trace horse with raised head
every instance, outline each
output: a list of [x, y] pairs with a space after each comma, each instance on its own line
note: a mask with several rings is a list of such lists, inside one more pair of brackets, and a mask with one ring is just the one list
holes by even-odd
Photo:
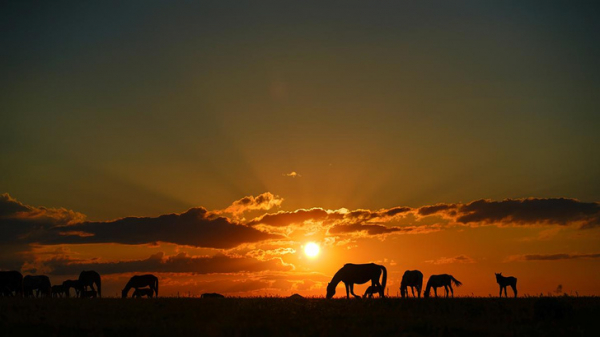
[[423, 274], [418, 270], [407, 270], [403, 275], [401, 282], [400, 289], [401, 295], [403, 298], [408, 296], [407, 288], [410, 286], [414, 298], [415, 297], [415, 293], [414, 289], [416, 286], [419, 299], [421, 295], [422, 286], [423, 282]]
[[[101, 297], [101, 279], [100, 274], [95, 271], [91, 270], [89, 271], [83, 271], [80, 273], [78, 281], [80, 286], [83, 291], [86, 291], [89, 286], [91, 290], [97, 291], [98, 297]], [[96, 285], [97, 289], [94, 288], [94, 284]]]
[[17, 271], [0, 271], [0, 296], [23, 296], [23, 277], [21, 273]]
[[122, 298], [126, 298], [128, 293], [131, 288], [135, 288], [136, 289], [146, 287], [150, 287], [150, 289], [154, 291], [155, 294], [158, 298], [158, 278], [151, 274], [147, 274], [143, 275], [136, 275], [132, 276], [122, 291]]
[[447, 274], [442, 274], [440, 275], [433, 275], [429, 277], [424, 295], [424, 297], [428, 298], [430, 294], [430, 290], [433, 286], [435, 297], [437, 297], [437, 288], [443, 286], [445, 289], [445, 297], [448, 297], [449, 291], [448, 293], [448, 288], [449, 288], [453, 298], [453, 292], [452, 283], [454, 283], [457, 287], [462, 285], [462, 283], [456, 279], [451, 275]]
[[132, 298], [140, 298], [144, 296], [147, 296], [148, 298], [152, 298], [154, 293], [154, 292], [152, 289], [148, 288], [136, 288], [132, 295]]
[[80, 280], [66, 280], [61, 284], [63, 285], [66, 297], [69, 298], [70, 296], [70, 288], [74, 288], [75, 290], [75, 297], [79, 297], [82, 290], [82, 287], [79, 281]]
[[[387, 270], [384, 266], [371, 263], [369, 264], [345, 264], [333, 277], [329, 284], [328, 282], [326, 298], [329, 299], [335, 295], [337, 285], [341, 282], [345, 283], [347, 299], [351, 293], [356, 298], [361, 298], [354, 293], [354, 284], [363, 284], [371, 280], [371, 286], [377, 286], [379, 287], [378, 291], [381, 298], [385, 297], [384, 292], [386, 286], [387, 276]], [[382, 281], [380, 284], [379, 279], [383, 272]]]
[[23, 278], [23, 290], [26, 297], [33, 297], [33, 290], [36, 290], [36, 297], [40, 297], [40, 295], [44, 295], [46, 297], [51, 297], [51, 284], [48, 276], [43, 275], [31, 276], [33, 275], [28, 275]]
[[517, 282], [517, 278], [511, 276], [507, 277], [502, 276], [502, 273], [495, 273], [496, 278], [498, 285], [499, 283], [500, 289], [499, 296], [502, 297], [502, 290], [504, 290], [505, 297], [507, 297], [507, 286], [511, 286], [515, 299], [517, 296], [517, 290], [516, 286]]
[[201, 293], [201, 298], [225, 298], [225, 296], [221, 294], [217, 293], [203, 293], [202, 295]]

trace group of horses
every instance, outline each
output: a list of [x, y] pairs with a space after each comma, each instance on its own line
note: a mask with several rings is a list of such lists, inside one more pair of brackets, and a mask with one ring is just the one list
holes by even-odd
[[[37, 297], [70, 297], [70, 290], [72, 287], [75, 291], [75, 297], [82, 298], [92, 298], [101, 297], [101, 279], [100, 274], [95, 271], [82, 271], [77, 280], [65, 280], [61, 285], [52, 285], [47, 275], [27, 275], [24, 277], [19, 271], [0, 271], [0, 296]], [[122, 292], [122, 297], [126, 298], [129, 292], [133, 287], [134, 291], [132, 297], [137, 298], [158, 296], [158, 278], [150, 274], [144, 275], [136, 275], [130, 278]]]
[[[326, 298], [332, 298], [335, 294], [336, 288], [339, 283], [343, 282], [345, 286], [347, 299], [351, 294], [357, 298], [361, 298], [354, 293], [354, 284], [363, 284], [371, 281], [371, 284], [364, 293], [363, 298], [372, 298], [374, 294], [378, 293], [381, 298], [385, 297], [384, 293], [387, 280], [387, 270], [384, 265], [372, 264], [345, 264], [333, 277], [327, 288]], [[447, 274], [431, 275], [427, 283], [423, 297], [429, 298], [432, 287], [436, 298], [437, 296], [437, 288], [444, 287], [446, 298], [450, 293], [453, 298], [454, 296], [452, 285], [459, 286], [463, 284], [451, 275]], [[408, 287], [410, 287], [414, 298], [415, 296], [415, 288], [420, 299], [423, 282], [423, 273], [417, 270], [407, 270], [403, 275], [400, 286], [400, 293], [403, 298], [408, 296]], [[514, 293], [514, 297], [517, 297], [516, 278], [511, 276], [505, 277], [500, 273], [495, 273], [496, 280], [500, 287], [500, 297], [502, 297], [502, 290], [507, 298], [507, 286], [511, 287]]]

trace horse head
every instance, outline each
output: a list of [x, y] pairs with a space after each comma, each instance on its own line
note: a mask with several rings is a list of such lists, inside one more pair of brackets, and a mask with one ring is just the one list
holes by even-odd
[[499, 283], [499, 281], [502, 277], [502, 273], [495, 273], [496, 279], [498, 281]]
[[332, 283], [328, 283], [327, 288], [327, 293], [326, 298], [328, 299], [332, 298], [335, 294], [336, 288]]
[[424, 298], [428, 298], [430, 294], [430, 288], [428, 287], [424, 293], [424, 295], [423, 293]]
[[126, 288], [122, 290], [122, 298], [126, 298], [127, 296], [127, 292], [128, 294], [129, 289]]

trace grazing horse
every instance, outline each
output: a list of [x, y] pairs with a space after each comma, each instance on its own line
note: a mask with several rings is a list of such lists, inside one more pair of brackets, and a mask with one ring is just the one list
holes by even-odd
[[67, 296], [66, 295], [65, 287], [62, 285], [53, 285], [51, 288], [51, 293], [53, 298], [55, 298], [62, 297], [63, 295]]
[[131, 288], [135, 288], [136, 289], [148, 286], [155, 292], [156, 296], [158, 296], [158, 278], [151, 274], [147, 274], [143, 275], [136, 275], [132, 276], [122, 291], [122, 298], [126, 298], [128, 293]]
[[221, 294], [215, 293], [203, 293], [201, 296], [201, 298], [224, 298], [225, 296]]
[[380, 291], [379, 286], [375, 285], [370, 285], [366, 290], [363, 296], [363, 298], [373, 298], [374, 293], [380, 293]]
[[505, 277], [501, 275], [503, 273], [495, 273], [496, 279], [500, 287], [500, 291], [499, 296], [502, 297], [502, 290], [504, 290], [505, 296], [506, 298], [507, 296], [507, 289], [506, 291], [507, 286], [511, 286], [513, 290], [515, 299], [517, 296], [517, 290], [516, 286], [517, 282], [517, 278], [511, 276], [507, 277]]
[[443, 286], [445, 289], [445, 294], [448, 298], [448, 287], [449, 287], [453, 298], [453, 292], [452, 283], [454, 283], [457, 287], [463, 284], [452, 276], [453, 275], [444, 274], [439, 275], [433, 275], [429, 277], [424, 295], [424, 297], [428, 298], [430, 293], [430, 289], [433, 287], [436, 298], [437, 296], [437, 288]]
[[96, 290], [96, 289], [94, 289], [94, 284], [96, 285], [97, 289], [97, 291], [98, 297], [101, 297], [101, 278], [99, 274], [95, 271], [91, 270], [92, 271], [82, 271], [79, 276], [79, 281], [81, 289], [85, 291], [90, 286], [91, 290]]
[[62, 283], [64, 288], [65, 294], [67, 298], [70, 297], [70, 288], [74, 288], [76, 297], [79, 297], [82, 289], [81, 285], [79, 281], [80, 280], [67, 280]]
[[89, 290], [82, 290], [80, 294], [81, 294], [80, 298], [96, 298], [97, 296], [97, 292], [93, 289]]
[[[335, 293], [337, 285], [341, 282], [344, 282], [346, 289], [347, 297], [348, 299], [350, 293], [357, 298], [361, 298], [353, 292], [354, 284], [362, 284], [371, 281], [371, 285], [379, 287], [379, 293], [381, 298], [385, 297], [384, 292], [386, 286], [387, 276], [387, 269], [383, 266], [372, 263], [370, 264], [345, 264], [333, 277], [329, 284], [328, 282], [326, 298], [329, 299], [333, 297]], [[378, 281], [383, 271], [382, 282]]]
[[23, 278], [23, 289], [25, 296], [29, 296], [33, 297], [33, 290], [36, 290], [36, 297], [40, 297], [40, 294], [44, 295], [47, 297], [51, 297], [51, 285], [50, 281], [48, 277], [44, 275], [32, 276], [33, 275], [28, 275]]
[[403, 275], [400, 288], [401, 295], [403, 298], [408, 296], [407, 288], [410, 286], [414, 298], [415, 296], [414, 287], [418, 288], [417, 289], [418, 296], [420, 299], [423, 281], [423, 275], [420, 271], [416, 270], [407, 270]]
[[23, 277], [21, 273], [17, 271], [0, 271], [0, 296], [13, 296], [13, 291], [15, 296], [23, 296]]
[[152, 289], [148, 288], [136, 288], [132, 295], [133, 298], [140, 298], [144, 296], [147, 296], [148, 298], [152, 298], [153, 296], [154, 291]]

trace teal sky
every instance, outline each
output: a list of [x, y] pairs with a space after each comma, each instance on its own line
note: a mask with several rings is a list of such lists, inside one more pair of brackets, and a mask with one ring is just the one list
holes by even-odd
[[[31, 204], [74, 209], [97, 221], [132, 215], [154, 216], [198, 206], [219, 210], [244, 196], [270, 192], [285, 198], [284, 209], [311, 207], [376, 209], [401, 205], [414, 207], [487, 198], [566, 197], [589, 201], [600, 201], [600, 63], [600, 7], [596, 1], [344, 1], [335, 2], [231, 1], [141, 1], [56, 4], [44, 2], [6, 1], [0, 4], [0, 191]], [[298, 178], [284, 175], [296, 171]]]

